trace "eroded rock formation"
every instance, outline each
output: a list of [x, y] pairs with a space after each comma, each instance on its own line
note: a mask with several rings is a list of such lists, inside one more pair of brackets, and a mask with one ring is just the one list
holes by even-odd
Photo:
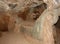
[[[25, 39], [26, 40], [24, 37], [23, 35], [25, 35], [25, 34], [28, 35], [28, 38], [30, 37], [34, 39], [31, 39], [34, 41], [32, 44], [34, 43], [35, 44], [34, 42], [35, 42], [37, 42], [33, 40], [37, 40], [40, 41], [36, 43], [43, 44], [54, 44], [54, 34], [53, 36], [54, 33], [53, 32], [54, 24], [57, 22], [59, 14], [60, 14], [58, 11], [60, 10], [59, 3], [60, 5], [60, 1], [59, 0], [55, 1], [57, 0], [42, 0], [44, 1], [35, 0], [31, 1], [33, 0], [16, 0], [18, 1], [12, 0], [14, 1], [10, 0], [6, 1], [8, 0], [3, 0], [1, 1], [0, 10], [1, 8], [0, 13], [0, 31], [6, 31], [13, 32], [13, 34], [14, 36], [18, 34], [14, 34], [15, 31], [15, 33], [18, 32], [16, 33], [21, 32], [24, 34], [22, 35], [23, 37], [22, 36], [23, 40], [22, 38], [23, 41]], [[9, 37], [10, 34], [10, 38], [11, 37], [10, 33], [9, 35], [7, 33], [8, 37], [9, 41], [10, 41]], [[31, 24], [33, 25], [32, 27], [30, 23], [29, 25], [29, 22], [31, 22], [35, 24]], [[27, 24], [26, 25], [25, 22], [26, 21]], [[27, 22], [28, 20], [29, 21], [28, 24]], [[0, 35], [2, 35], [1, 32]], [[21, 35], [17, 35], [19, 36], [21, 36]], [[27, 41], [26, 41], [26, 42], [30, 43]], [[2, 41], [1, 43], [3, 44]], [[46, 5], [47, 3], [47, 7]], [[29, 27], [30, 25], [31, 27]], [[30, 39], [27, 40], [30, 40], [31, 41]]]

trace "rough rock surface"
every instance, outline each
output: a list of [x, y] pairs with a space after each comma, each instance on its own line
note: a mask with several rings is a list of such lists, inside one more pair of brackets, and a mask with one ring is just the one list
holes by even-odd
[[[0, 43], [1, 44], [5, 44], [3, 43], [8, 44], [25, 44], [23, 43], [28, 44], [54, 44], [54, 38], [53, 25], [57, 22], [59, 14], [60, 14], [58, 11], [57, 13], [58, 9], [60, 10], [59, 8], [59, 3], [60, 5], [59, 0], [58, 1], [54, 0], [54, 2], [51, 0], [44, 0], [44, 1], [47, 5], [47, 9], [45, 8], [46, 4], [45, 6], [44, 3], [42, 1], [36, 0], [31, 1], [33, 0], [21, 0], [23, 1], [19, 0], [0, 0], [3, 1], [3, 5], [2, 6], [0, 2], [0, 10], [1, 8], [0, 13], [0, 31], [8, 31], [7, 30], [9, 31], [6, 33], [2, 33], [1, 35], [1, 32], [0, 33], [0, 37], [1, 37], [0, 40], [1, 40]], [[57, 3], [58, 5], [56, 5]], [[35, 21], [36, 19], [36, 23]], [[26, 33], [26, 37], [25, 35]], [[23, 33], [20, 33], [21, 32]], [[2, 35], [2, 38], [1, 36]]]

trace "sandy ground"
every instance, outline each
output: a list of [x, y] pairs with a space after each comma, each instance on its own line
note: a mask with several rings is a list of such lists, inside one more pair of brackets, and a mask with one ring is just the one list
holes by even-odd
[[[29, 35], [28, 35], [24, 33], [18, 32], [19, 33], [13, 32], [3, 32], [2, 35], [2, 37], [0, 37], [0, 44], [40, 44], [41, 42], [35, 39]], [[25, 22], [24, 21], [23, 26], [25, 29], [29, 29], [33, 27], [32, 25], [34, 24], [31, 22]]]
[[[11, 32], [3, 32], [2, 35], [2, 37], [0, 37], [0, 44], [41, 44], [41, 42], [35, 39], [29, 35], [28, 35], [24, 33], [18, 32], [19, 33]], [[27, 22], [26, 21], [21, 23], [24, 25], [22, 25], [25, 29], [29, 30], [34, 26], [34, 22], [29, 22], [31, 21]], [[57, 31], [56, 35], [56, 39], [55, 44], [60, 44], [60, 28], [56, 28], [56, 33]], [[18, 29], [18, 31], [19, 31], [19, 30]]]
[[27, 35], [27, 36], [21, 33], [16, 33], [8, 32], [4, 32], [2, 36], [1, 38], [0, 36], [0, 44], [40, 44], [40, 42], [39, 41], [34, 39], [31, 37]]

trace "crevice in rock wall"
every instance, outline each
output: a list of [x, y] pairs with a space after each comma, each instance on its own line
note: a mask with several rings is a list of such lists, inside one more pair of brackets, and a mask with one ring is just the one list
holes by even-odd
[[44, 3], [43, 3], [40, 5], [35, 7], [33, 12], [37, 15], [32, 19], [37, 20], [38, 17], [39, 19], [39, 17], [47, 7], [48, 6]]
[[60, 28], [60, 15], [59, 18], [56, 24], [55, 23], [55, 27]]
[[60, 44], [60, 15], [59, 18], [56, 24], [55, 25], [55, 29], [54, 29], [56, 34], [55, 37], [55, 44]]

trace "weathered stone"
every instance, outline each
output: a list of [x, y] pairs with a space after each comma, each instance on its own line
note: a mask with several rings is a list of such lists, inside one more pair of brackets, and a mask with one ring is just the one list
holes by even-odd
[[0, 2], [0, 31], [7, 31], [8, 29], [9, 15], [8, 12], [7, 12], [9, 8], [8, 5], [1, 1]]
[[[33, 30], [32, 29], [33, 33], [32, 31], [33, 35], [32, 36], [36, 38], [41, 41], [42, 41], [42, 44], [54, 44], [53, 31], [53, 25], [57, 22], [58, 18], [58, 14], [57, 9], [54, 9], [58, 7], [56, 6], [55, 6], [53, 1], [51, 0], [45, 0], [43, 1], [47, 4], [47, 8], [41, 15], [37, 20]], [[49, 3], [48, 4], [48, 2], [49, 2]]]
[[[41, 42], [41, 44], [54, 44], [54, 38], [53, 37], [54, 34], [53, 34], [53, 26], [57, 21], [58, 20], [58, 17], [59, 15], [58, 14], [60, 14], [58, 12], [59, 5], [57, 7], [56, 2], [59, 2], [59, 0], [57, 1], [56, 0], [44, 0], [44, 1], [47, 4], [47, 9], [40, 16], [37, 20], [34, 26], [31, 30], [26, 30], [24, 29], [25, 27], [23, 26], [22, 29], [20, 30], [20, 27], [21, 25], [20, 25], [21, 21], [19, 17], [20, 17], [25, 20], [26, 17], [26, 14], [29, 14], [28, 12], [29, 12], [29, 10], [30, 8], [34, 8], [35, 9], [34, 7], [36, 7], [36, 5], [34, 5], [35, 3], [39, 3], [37, 5], [40, 5], [40, 2], [37, 1], [38, 0], [32, 1], [32, 0], [28, 0], [28, 2], [27, 1], [25, 2], [25, 0], [22, 0], [22, 2], [21, 2], [21, 0], [18, 0], [19, 1], [18, 6], [16, 8], [14, 7], [14, 8], [9, 8], [8, 14], [6, 13], [8, 9], [7, 8], [3, 8], [4, 13], [0, 11], [0, 14], [2, 14], [2, 15], [0, 15], [0, 20], [1, 22], [0, 22], [1, 28], [3, 30], [7, 28], [7, 30], [9, 30], [10, 32], [18, 32], [18, 31], [22, 31], [22, 32], [29, 33], [32, 37], [35, 38], [36, 40], [39, 40]], [[19, 4], [22, 4], [22, 5], [19, 6]], [[27, 5], [28, 9], [26, 8]], [[6, 9], [6, 11], [4, 11]], [[33, 3], [34, 2], [34, 4]], [[30, 3], [30, 5], [29, 4]], [[29, 7], [31, 7], [29, 8]], [[20, 11], [22, 11], [20, 12]], [[34, 13], [32, 12], [32, 13]], [[19, 13], [17, 14], [17, 13]], [[18, 16], [20, 16], [18, 17]], [[11, 39], [11, 40], [13, 40]], [[31, 2], [30, 2], [31, 1]], [[55, 1], [55, 2], [54, 2]], [[20, 3], [21, 2], [21, 3]], [[24, 2], [24, 3], [23, 3]], [[28, 3], [29, 2], [29, 3]], [[22, 3], [23, 3], [23, 4]], [[57, 4], [58, 4], [58, 3]], [[13, 6], [13, 5], [12, 5]], [[34, 5], [34, 6], [33, 5]], [[59, 9], [60, 10], [60, 9]], [[15, 11], [16, 10], [16, 11]], [[5, 15], [6, 14], [6, 15]], [[22, 30], [23, 29], [23, 30]], [[16, 36], [16, 35], [15, 35]], [[9, 41], [10, 41], [10, 40]]]

